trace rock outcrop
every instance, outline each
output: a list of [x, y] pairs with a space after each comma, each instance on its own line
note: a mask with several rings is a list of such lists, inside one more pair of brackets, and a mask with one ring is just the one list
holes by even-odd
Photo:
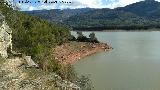
[[12, 31], [7, 24], [5, 20], [5, 18], [0, 12], [0, 53], [3, 58], [7, 58], [8, 56], [7, 52], [9, 48], [11, 51], [12, 49], [12, 34], [11, 36], [12, 32]]

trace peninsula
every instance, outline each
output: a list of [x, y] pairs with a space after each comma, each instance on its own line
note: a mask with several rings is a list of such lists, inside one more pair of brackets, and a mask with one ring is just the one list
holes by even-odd
[[77, 61], [80, 60], [80, 59], [85, 57], [96, 53], [102, 51], [108, 51], [113, 50], [111, 49], [113, 48], [108, 45], [104, 43], [98, 43], [82, 42], [74, 42], [76, 41], [72, 42], [65, 43], [62, 45], [58, 46], [53, 49], [53, 53], [55, 57], [55, 59], [62, 63], [63, 64], [73, 64]]
[[53, 55], [55, 58], [55, 60], [57, 60], [62, 64], [73, 64], [80, 59], [93, 54], [100, 51], [108, 51], [112, 49], [113, 48], [108, 45], [104, 43], [99, 42], [94, 32], [90, 33], [89, 38], [87, 36], [83, 35], [83, 33], [79, 31], [77, 33], [77, 39], [74, 35], [70, 35], [69, 38], [69, 42], [65, 43], [64, 43], [61, 45], [57, 46], [54, 48], [53, 49]]

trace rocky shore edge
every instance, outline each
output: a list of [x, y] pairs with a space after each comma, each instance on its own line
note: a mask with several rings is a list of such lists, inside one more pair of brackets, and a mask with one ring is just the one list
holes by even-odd
[[55, 48], [55, 50], [56, 48], [55, 53], [61, 52], [63, 53], [59, 53], [62, 55], [54, 55], [56, 56], [55, 59], [59, 60], [62, 64], [66, 65], [69, 64], [73, 64], [77, 62], [79, 60], [86, 57], [94, 54], [98, 52], [105, 51], [109, 51], [113, 49], [113, 48], [108, 45], [109, 44], [103, 43], [90, 43], [80, 42], [82, 43], [76, 42], [77, 43], [78, 43], [75, 49], [76, 50], [66, 51], [64, 50], [69, 48], [67, 47], [72, 47], [73, 45], [67, 43], [62, 45]]
[[100, 43], [95, 43], [94, 45], [93, 43], [93, 48], [92, 48], [88, 50], [79, 51], [79, 52], [71, 54], [68, 56], [67, 57], [65, 61], [62, 63], [67, 64], [73, 64], [79, 60], [86, 57], [94, 54], [101, 51], [109, 51], [113, 49], [113, 48], [107, 45], [108, 44]]

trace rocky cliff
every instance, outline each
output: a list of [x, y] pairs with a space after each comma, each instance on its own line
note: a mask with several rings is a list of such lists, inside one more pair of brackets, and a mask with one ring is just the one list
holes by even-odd
[[12, 34], [11, 36], [12, 32], [12, 31], [7, 24], [5, 20], [5, 18], [0, 12], [0, 53], [3, 58], [7, 58], [8, 56], [7, 51], [8, 49], [12, 50]]

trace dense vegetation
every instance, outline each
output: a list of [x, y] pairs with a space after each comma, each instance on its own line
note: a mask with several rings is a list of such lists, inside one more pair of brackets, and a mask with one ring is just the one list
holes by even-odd
[[65, 26], [52, 23], [48, 23], [47, 21], [39, 19], [39, 18], [27, 15], [21, 12], [14, 10], [13, 9], [6, 6], [5, 4], [1, 3], [0, 6], [0, 10], [5, 17], [6, 20], [13, 32], [12, 34], [13, 50], [27, 55], [31, 55], [36, 62], [40, 65], [42, 69], [48, 70], [55, 71], [59, 70], [60, 66], [53, 58], [53, 57], [51, 54], [51, 48], [52, 48], [63, 43], [68, 41], [69, 35], [69, 28]]
[[[67, 11], [71, 11], [67, 13], [69, 14], [63, 13], [60, 14], [56, 12], [49, 13], [45, 11], [36, 11], [26, 12], [28, 13], [36, 15], [42, 17], [40, 18], [50, 19], [55, 18], [59, 15], [59, 18], [61, 18], [61, 20], [55, 19], [57, 20], [53, 19], [52, 21], [59, 21], [64, 23], [72, 27], [73, 29], [78, 30], [95, 30], [114, 29], [124, 29], [128, 30], [139, 29], [145, 29], [156, 28], [160, 28], [160, 2], [158, 2], [154, 0], [144, 0], [146, 1], [141, 1], [127, 6], [114, 9], [102, 8], [104, 9], [87, 9], [89, 8], [83, 9], [83, 12], [79, 13], [74, 13], [76, 14], [69, 15], [70, 12], [76, 12], [76, 10], [72, 9], [67, 9]], [[38, 12], [45, 13], [45, 17], [41, 14], [36, 12]], [[57, 14], [57, 16], [52, 16], [53, 14]], [[65, 11], [66, 10], [62, 10], [61, 12]]]

